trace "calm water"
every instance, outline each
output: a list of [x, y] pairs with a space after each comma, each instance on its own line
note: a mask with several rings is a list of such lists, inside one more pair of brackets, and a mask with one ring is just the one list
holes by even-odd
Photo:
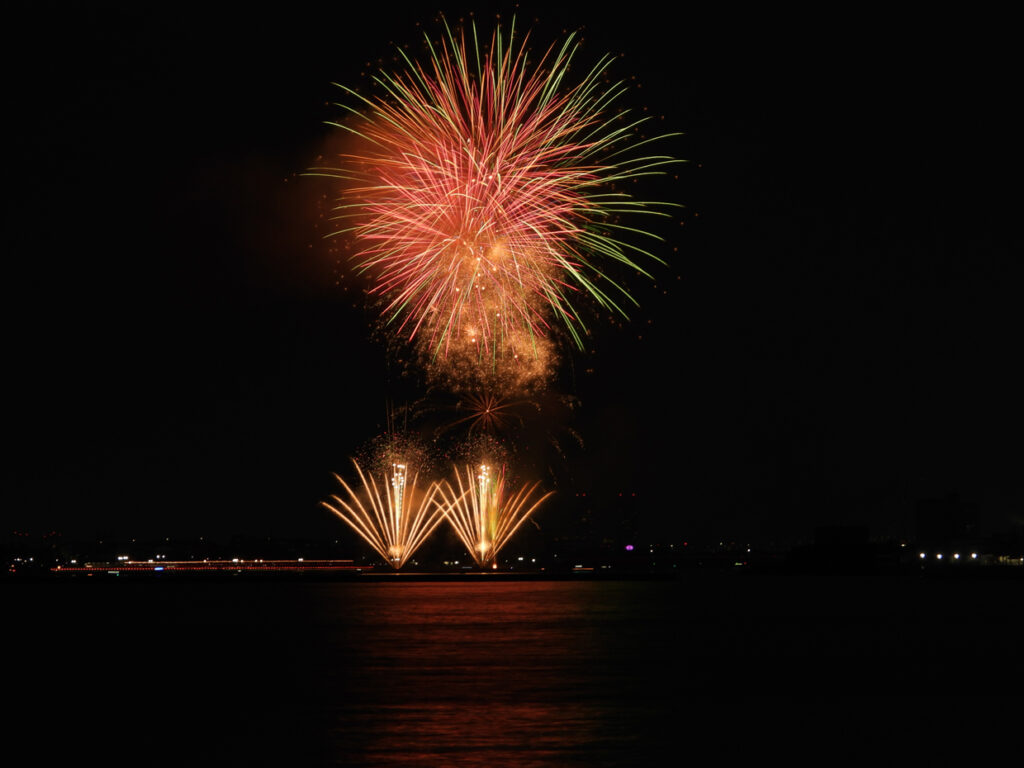
[[631, 766], [676, 759], [696, 746], [753, 751], [796, 732], [829, 728], [866, 710], [852, 696], [874, 697], [873, 718], [901, 717], [900, 710], [877, 702], [917, 696], [945, 707], [1023, 693], [1024, 671], [1019, 652], [1022, 581], [923, 582], [913, 579], [873, 581], [717, 574], [666, 581], [278, 582], [51, 583], [4, 586], [8, 638], [12, 638], [7, 693], [20, 703], [17, 724], [45, 757], [95, 755], [135, 765], [430, 766]]

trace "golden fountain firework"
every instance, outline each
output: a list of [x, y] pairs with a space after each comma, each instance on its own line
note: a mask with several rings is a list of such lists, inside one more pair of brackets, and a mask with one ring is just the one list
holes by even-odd
[[464, 466], [465, 474], [456, 467], [455, 472], [457, 491], [446, 481], [437, 484], [437, 494], [440, 498], [439, 504], [459, 538], [480, 567], [496, 566], [496, 555], [544, 500], [551, 496], [549, 492], [532, 501], [539, 483], [524, 485], [514, 493], [508, 495], [504, 467], [496, 470], [486, 463], [480, 463], [475, 470], [472, 466]]
[[383, 491], [371, 475], [364, 472], [354, 458], [353, 463], [362, 483], [362, 493], [357, 492], [335, 473], [336, 478], [347, 493], [347, 500], [335, 495], [321, 504], [342, 519], [394, 569], [400, 569], [445, 517], [444, 510], [435, 500], [437, 486], [433, 483], [425, 493], [417, 488], [417, 474], [410, 474], [408, 465], [402, 462], [393, 462], [390, 477], [384, 477]]

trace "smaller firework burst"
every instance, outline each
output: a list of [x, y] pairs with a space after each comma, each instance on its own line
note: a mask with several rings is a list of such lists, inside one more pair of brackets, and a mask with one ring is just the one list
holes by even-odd
[[354, 458], [353, 462], [362, 484], [362, 492], [356, 492], [340, 475], [334, 475], [346, 492], [347, 499], [336, 495], [320, 503], [345, 522], [396, 571], [404, 565], [444, 518], [443, 509], [435, 501], [437, 486], [433, 483], [425, 493], [417, 487], [417, 476], [405, 462], [395, 461], [379, 486], [371, 474], [366, 474]]
[[526, 399], [515, 399], [489, 391], [473, 391], [460, 396], [449, 408], [456, 416], [455, 420], [445, 425], [443, 431], [463, 429], [469, 437], [479, 432], [491, 434], [503, 434], [516, 426], [522, 426], [525, 419], [524, 412], [538, 409], [533, 401]]
[[485, 462], [475, 466], [467, 465], [462, 470], [455, 468], [456, 487], [445, 481], [437, 484], [438, 502], [459, 538], [480, 568], [495, 567], [497, 554], [540, 505], [552, 492], [535, 497], [539, 483], [524, 485], [512, 494], [507, 487], [504, 467], [496, 468]]

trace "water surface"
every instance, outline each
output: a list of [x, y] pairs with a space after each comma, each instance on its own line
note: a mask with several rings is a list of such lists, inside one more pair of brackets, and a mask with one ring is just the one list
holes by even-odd
[[843, 579], [717, 574], [663, 580], [515, 581], [218, 581], [15, 584], [4, 592], [17, 649], [11, 656], [23, 727], [46, 732], [33, 743], [46, 753], [124, 756], [141, 765], [427, 766], [642, 766], [712, 744], [728, 751], [751, 750], [798, 728], [820, 731], [861, 711], [846, 697], [924, 697], [951, 705], [1018, 691], [1024, 676], [1019, 656], [1021, 581], [926, 582], [919, 579]]

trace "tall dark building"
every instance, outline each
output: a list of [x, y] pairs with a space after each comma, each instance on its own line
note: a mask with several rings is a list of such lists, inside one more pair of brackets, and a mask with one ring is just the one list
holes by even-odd
[[978, 518], [976, 505], [963, 502], [957, 493], [952, 493], [942, 498], [924, 499], [917, 503], [915, 514], [916, 537], [919, 547], [947, 548], [976, 537]]

